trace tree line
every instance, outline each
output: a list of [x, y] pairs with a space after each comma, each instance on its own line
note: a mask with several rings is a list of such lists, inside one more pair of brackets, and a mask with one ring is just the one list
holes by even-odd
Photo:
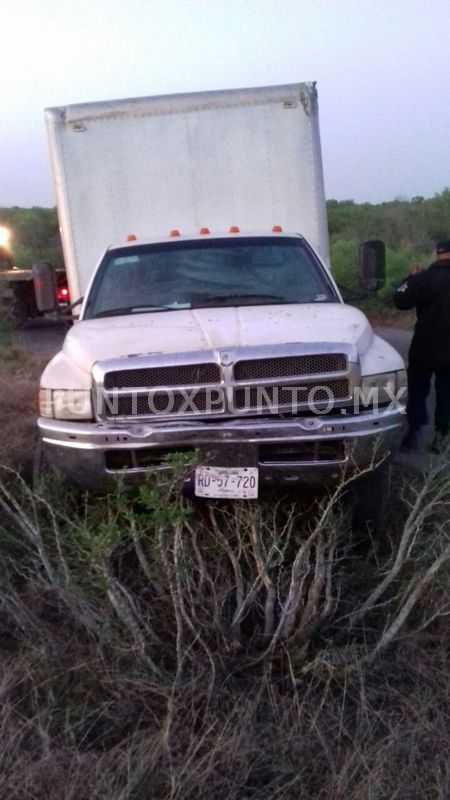
[[37, 260], [47, 260], [57, 268], [62, 268], [64, 264], [58, 219], [56, 209], [39, 207], [26, 208], [16, 207], [0, 208], [0, 225], [8, 228], [11, 233], [10, 249], [13, 262], [19, 267], [28, 268]]
[[[387, 250], [387, 291], [408, 272], [412, 264], [428, 264], [432, 259], [436, 241], [450, 238], [450, 188], [446, 189], [431, 198], [415, 197], [410, 200], [400, 199], [378, 204], [356, 203], [352, 200], [328, 200], [327, 207], [332, 271], [339, 283], [350, 288], [356, 286], [357, 251], [360, 240], [376, 238], [384, 240]], [[17, 266], [28, 268], [36, 260], [48, 260], [56, 267], [63, 267], [63, 256], [56, 209], [36, 207], [30, 208], [0, 208], [0, 225], [7, 226], [12, 231], [11, 250], [13, 259]]]
[[353, 288], [356, 284], [357, 251], [359, 242], [368, 239], [380, 239], [385, 242], [387, 259], [387, 283], [385, 291], [390, 292], [392, 287], [408, 272], [413, 264], [426, 265], [433, 260], [436, 241], [450, 238], [450, 189], [446, 189], [431, 198], [415, 197], [410, 200], [399, 199], [378, 204], [362, 203], [358, 204], [351, 200], [338, 201], [332, 200], [327, 202], [328, 223], [330, 239], [330, 255], [333, 274], [342, 285]]

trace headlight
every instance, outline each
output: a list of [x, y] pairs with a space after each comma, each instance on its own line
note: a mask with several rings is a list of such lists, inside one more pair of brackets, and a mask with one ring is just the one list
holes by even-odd
[[361, 377], [361, 395], [362, 402], [366, 405], [378, 405], [392, 402], [396, 400], [404, 402], [406, 393], [407, 379], [405, 369], [393, 372], [381, 373]]
[[60, 389], [56, 390], [46, 389], [41, 389], [39, 395], [40, 416], [64, 420], [89, 420], [93, 418], [93, 414], [91, 396], [90, 390]]

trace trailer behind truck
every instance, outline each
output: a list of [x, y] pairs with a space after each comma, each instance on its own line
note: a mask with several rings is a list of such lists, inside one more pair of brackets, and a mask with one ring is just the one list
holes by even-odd
[[39, 285], [42, 262], [37, 262], [29, 269], [20, 268], [14, 264], [9, 244], [11, 230], [7, 227], [0, 224], [0, 316], [7, 318], [8, 322], [15, 327], [19, 327], [25, 324], [31, 319], [44, 316], [47, 310], [62, 311], [68, 307], [70, 301], [65, 272], [63, 269], [49, 270], [51, 286], [49, 302], [49, 308], [43, 303]]

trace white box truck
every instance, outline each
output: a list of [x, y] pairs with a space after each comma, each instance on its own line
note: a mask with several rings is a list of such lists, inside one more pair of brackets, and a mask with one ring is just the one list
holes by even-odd
[[314, 83], [94, 103], [47, 110], [47, 126], [71, 300], [82, 299], [79, 317], [41, 378], [39, 429], [46, 459], [70, 478], [94, 486], [114, 475], [141, 480], [149, 471], [166, 468], [169, 454], [181, 451], [193, 454], [196, 495], [216, 497], [254, 497], [262, 485], [336, 482], [344, 470], [360, 470], [395, 451], [403, 430], [404, 409], [399, 399], [405, 387], [404, 363], [398, 352], [374, 334], [363, 313], [345, 304], [328, 268], [328, 243], [316, 89]]

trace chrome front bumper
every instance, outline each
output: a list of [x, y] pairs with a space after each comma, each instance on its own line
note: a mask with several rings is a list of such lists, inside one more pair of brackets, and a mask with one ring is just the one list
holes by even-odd
[[[398, 448], [403, 433], [405, 416], [403, 407], [396, 407], [350, 414], [350, 408], [337, 415], [280, 418], [260, 417], [249, 419], [229, 419], [218, 422], [177, 422], [153, 424], [134, 423], [121, 425], [103, 422], [69, 422], [40, 418], [38, 424], [46, 455], [51, 464], [73, 481], [87, 487], [97, 486], [118, 473], [128, 480], [140, 480], [151, 471], [165, 469], [164, 455], [181, 450], [198, 451], [199, 462], [223, 466], [258, 466], [262, 484], [331, 482], [338, 479], [343, 467], [356, 470], [388, 456]], [[341, 453], [330, 458], [317, 457], [312, 447], [296, 459], [295, 446], [325, 443], [342, 443]], [[142, 466], [145, 454], [157, 454], [163, 459], [155, 466]], [[288, 459], [283, 460], [283, 446], [291, 445], [293, 450]], [[275, 458], [269, 457], [272, 447]]]

